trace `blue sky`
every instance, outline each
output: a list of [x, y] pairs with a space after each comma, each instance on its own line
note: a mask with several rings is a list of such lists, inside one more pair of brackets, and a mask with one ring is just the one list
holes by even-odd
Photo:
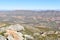
[[0, 10], [60, 10], [60, 0], [0, 0]]

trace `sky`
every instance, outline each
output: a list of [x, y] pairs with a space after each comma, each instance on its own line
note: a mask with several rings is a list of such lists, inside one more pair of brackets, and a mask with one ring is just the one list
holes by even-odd
[[60, 10], [60, 0], [0, 0], [0, 10]]

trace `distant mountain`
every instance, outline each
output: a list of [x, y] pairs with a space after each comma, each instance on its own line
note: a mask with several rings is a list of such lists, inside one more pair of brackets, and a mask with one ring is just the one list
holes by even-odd
[[31, 26], [39, 26], [43, 25], [43, 26], [57, 28], [58, 27], [59, 28], [60, 27], [59, 22], [60, 24], [60, 11], [52, 10], [42, 10], [38, 11], [32, 10], [14, 10], [12, 11], [0, 11], [0, 22], [3, 22], [14, 23], [12, 24], [16, 23], [27, 24]]
[[38, 22], [43, 20], [44, 21], [45, 19], [45, 22], [47, 18], [49, 20], [50, 19], [54, 20], [53, 19], [55, 20], [56, 19], [60, 20], [59, 17], [60, 19], [60, 11], [52, 10], [44, 10], [40, 11], [28, 10], [14, 10], [12, 11], [0, 11], [0, 21], [9, 21], [14, 22], [12, 21], [17, 22], [15, 21], [20, 22], [32, 22], [33, 21]]
[[48, 17], [55, 16], [53, 17], [57, 16], [60, 16], [60, 11], [50, 10], [42, 11], [38, 11], [26, 10], [17, 10], [13, 11], [0, 11], [0, 14], [3, 14], [9, 16], [45, 16], [43, 17], [50, 16]]

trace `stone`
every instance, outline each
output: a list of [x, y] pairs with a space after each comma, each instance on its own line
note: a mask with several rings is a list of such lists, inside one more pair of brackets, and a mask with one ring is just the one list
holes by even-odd
[[12, 30], [19, 31], [24, 30], [24, 27], [18, 24], [14, 25], [11, 25], [7, 28]]
[[23, 40], [24, 38], [23, 39], [23, 34], [19, 32], [12, 30], [7, 30], [5, 34], [7, 35], [7, 39], [10, 40]]
[[5, 27], [1, 27], [3, 28], [0, 28], [0, 32], [5, 32], [6, 31]]
[[25, 39], [26, 40], [33, 40], [34, 38], [30, 35], [24, 35]]
[[6, 38], [4, 36], [0, 35], [0, 40], [6, 40]]

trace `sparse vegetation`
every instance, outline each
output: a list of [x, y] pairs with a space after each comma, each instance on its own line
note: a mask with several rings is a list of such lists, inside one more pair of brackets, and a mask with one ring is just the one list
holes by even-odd
[[[24, 28], [25, 30], [23, 30], [23, 31], [21, 30], [21, 31], [17, 31], [17, 32], [21, 32], [23, 35], [29, 35], [32, 36], [34, 39], [33, 40], [58, 40], [58, 38], [60, 38], [59, 34], [60, 35], [60, 29], [59, 28], [60, 28], [60, 24], [59, 23], [60, 23], [60, 19], [57, 18], [60, 17], [60, 16], [57, 16], [60, 15], [60, 13], [58, 13], [58, 11], [54, 11], [54, 12], [51, 11], [29, 11], [29, 10], [20, 10], [20, 11], [14, 11], [13, 15], [12, 15], [11, 11], [6, 14], [6, 12], [3, 13], [4, 15], [7, 15], [4, 17], [3, 18], [1, 17], [0, 18], [2, 18], [2, 20], [0, 20], [1, 22], [0, 22], [0, 31], [4, 29], [1, 29], [1, 28], [6, 28], [6, 27], [9, 27], [10, 25], [20, 24], [25, 27]], [[0, 35], [4, 36], [4, 34], [7, 32], [4, 32], [5, 30], [1, 32], [0, 32]], [[10, 27], [14, 29], [13, 27]], [[54, 14], [52, 15], [52, 13]], [[52, 31], [51, 33], [50, 31]], [[10, 14], [7, 14], [10, 13]], [[35, 12], [33, 13], [33, 12]], [[55, 12], [57, 12], [55, 13]], [[35, 14], [35, 13], [37, 13]], [[57, 15], [55, 16], [55, 15]], [[13, 12], [13, 11], [12, 12]], [[59, 11], [60, 12], [60, 11]], [[25, 14], [24, 13], [25, 13]], [[57, 14], [56, 14], [57, 13]], [[3, 15], [2, 15], [3, 16]], [[16, 28], [15, 28], [16, 29]], [[56, 32], [57, 32], [57, 33]], [[56, 33], [56, 34], [55, 33]], [[60, 39], [59, 40], [60, 40]]]

